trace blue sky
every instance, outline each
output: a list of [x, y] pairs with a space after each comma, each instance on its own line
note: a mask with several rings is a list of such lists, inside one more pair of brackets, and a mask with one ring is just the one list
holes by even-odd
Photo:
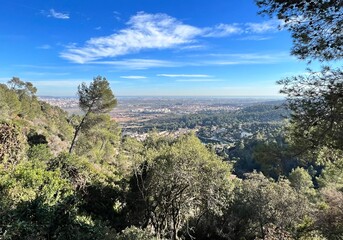
[[0, 82], [5, 82], [14, 76], [33, 83], [38, 87], [38, 95], [61, 96], [74, 96], [78, 85], [82, 82], [90, 82], [94, 76], [101, 75], [108, 79], [114, 92], [118, 96], [140, 95], [161, 96], [277, 96], [279, 87], [274, 83], [285, 76], [303, 73], [308, 64], [289, 55], [292, 41], [289, 32], [278, 30], [279, 20], [264, 18], [257, 14], [258, 10], [253, 0], [232, 1], [226, 0], [95, 0], [79, 1], [74, 0], [38, 1], [13, 0], [1, 2], [0, 11]]

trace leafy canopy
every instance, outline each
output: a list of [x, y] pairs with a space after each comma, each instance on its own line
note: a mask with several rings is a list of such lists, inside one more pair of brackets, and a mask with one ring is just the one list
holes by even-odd
[[117, 104], [117, 99], [115, 98], [113, 93], [106, 78], [100, 76], [96, 76], [98, 77], [93, 78], [93, 83], [92, 81], [88, 87], [84, 82], [78, 88], [79, 106], [85, 113], [80, 122], [76, 127], [73, 139], [71, 145], [69, 149], [69, 153], [71, 153], [73, 149], [80, 131], [85, 126], [85, 122], [88, 118], [89, 114], [96, 114], [107, 113], [111, 111]]
[[79, 105], [82, 110], [87, 113], [89, 112], [96, 113], [105, 113], [110, 111], [117, 105], [117, 101], [112, 91], [106, 78], [100, 76], [96, 76], [98, 77], [93, 78], [93, 83], [92, 81], [88, 87], [84, 82], [78, 87]]
[[282, 93], [287, 94], [287, 107], [292, 111], [291, 118], [291, 123], [293, 124], [292, 137], [299, 146], [302, 140], [306, 140], [307, 147], [311, 148], [315, 148], [319, 146], [327, 146], [336, 149], [342, 149], [343, 143], [343, 71], [340, 69], [331, 69], [326, 67], [320, 72], [314, 72], [310, 71], [308, 75], [290, 77], [280, 81], [278, 83], [283, 85]]
[[343, 43], [343, 33], [342, 29], [343, 21], [343, 5], [341, 0], [256, 0], [257, 5], [261, 8], [260, 13], [268, 15], [271, 17], [275, 16], [279, 19], [284, 21], [284, 26], [292, 33], [293, 43], [292, 54], [297, 56], [301, 59], [305, 59], [310, 58], [324, 61], [328, 60], [341, 59], [343, 55], [342, 47]]

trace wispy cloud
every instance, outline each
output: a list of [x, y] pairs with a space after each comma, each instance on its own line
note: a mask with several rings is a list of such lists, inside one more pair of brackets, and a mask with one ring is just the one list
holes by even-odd
[[[109, 72], [111, 72], [113, 67], [113, 71], [117, 71], [117, 69], [122, 69], [139, 70], [151, 68], [170, 68], [190, 66], [201, 66], [240, 65], [263, 64], [271, 64], [283, 62], [292, 61], [296, 59], [294, 57], [290, 56], [288, 52], [279, 52], [277, 53], [223, 53], [203, 54], [193, 55], [189, 57], [184, 59], [184, 61], [174, 61], [154, 59], [128, 59], [113, 61], [95, 61], [89, 62], [89, 64], [98, 65], [108, 65], [110, 69]], [[159, 77], [182, 78], [210, 78], [214, 76], [203, 74], [174, 74], [162, 73], [156, 75]]]
[[[73, 87], [75, 88], [80, 84], [84, 82], [88, 84], [92, 81], [88, 79], [75, 78], [71, 78], [69, 79], [50, 79], [42, 81], [37, 80], [29, 81], [31, 82], [36, 86], [39, 88], [40, 87], [62, 87], [60, 88], [67, 87]], [[111, 83], [119, 83], [119, 81], [107, 80]]]
[[174, 67], [183, 66], [183, 64], [182, 63], [164, 60], [150, 59], [123, 59], [125, 60], [109, 61], [98, 61], [90, 62], [91, 64], [104, 65], [108, 65], [116, 68], [127, 69], [144, 69], [158, 67]]
[[63, 76], [68, 75], [71, 73], [63, 72], [41, 72], [31, 71], [27, 71], [22, 73], [24, 75], [42, 76], [53, 76], [51, 75], [59, 76]]
[[40, 87], [68, 87], [77, 87], [80, 83], [85, 82], [89, 83], [90, 82], [89, 80], [79, 79], [72, 79], [58, 80], [50, 79], [52, 80], [36, 81], [37, 80], [31, 81], [35, 86]]
[[56, 10], [52, 9], [50, 9], [49, 12], [43, 11], [41, 12], [48, 17], [50, 17], [58, 19], [69, 19], [70, 17], [68, 13], [57, 12]]
[[262, 41], [271, 39], [273, 37], [267, 36], [251, 35], [250, 36], [246, 36], [238, 39], [238, 40], [242, 40], [257, 41]]
[[223, 24], [219, 24], [212, 28], [205, 28], [204, 31], [204, 37], [222, 37], [229, 36], [235, 34], [239, 34], [243, 32], [244, 30], [238, 25], [240, 24], [225, 24], [221, 23]]
[[120, 76], [120, 78], [127, 79], [145, 79], [148, 77], [142, 76], [138, 76], [132, 75], [134, 76]]
[[162, 77], [169, 77], [174, 78], [179, 77], [194, 78], [207, 78], [211, 77], [210, 75], [200, 74], [157, 74], [157, 76]]
[[178, 79], [174, 81], [178, 82], [220, 82], [224, 80], [221, 79]]
[[38, 49], [42, 49], [47, 50], [52, 48], [51, 45], [47, 44], [45, 44], [37, 47]]
[[120, 21], [121, 19], [120, 15], [121, 15], [119, 12], [115, 11], [113, 11], [114, 17], [117, 21]]
[[139, 52], [145, 49], [168, 49], [172, 48], [185, 49], [195, 46], [199, 46], [198, 42], [199, 38], [218, 37], [224, 37], [236, 34], [248, 34], [255, 33], [257, 34], [275, 30], [277, 27], [277, 21], [273, 20], [260, 23], [251, 23], [241, 24], [237, 23], [231, 24], [226, 24], [222, 23], [212, 27], [201, 28], [186, 24], [166, 14], [150, 14], [143, 12], [139, 12], [135, 15], [126, 23], [127, 27], [111, 35], [107, 36], [92, 38], [85, 42], [84, 46], [79, 46], [76, 44], [70, 44], [65, 50], [60, 53], [61, 57], [76, 63], [85, 63], [94, 62], [103, 59], [116, 57]]
[[277, 31], [279, 26], [282, 26], [284, 22], [276, 19], [270, 19], [272, 20], [265, 21], [261, 23], [246, 23], [246, 32], [253, 33], [260, 33], [273, 32]]
[[138, 14], [132, 17], [127, 23], [129, 27], [109, 36], [89, 39], [83, 47], [70, 46], [66, 51], [61, 53], [61, 57], [79, 63], [83, 63], [103, 58], [119, 56], [134, 52], [138, 52], [143, 49], [160, 49], [171, 48], [183, 44], [189, 43], [193, 41], [195, 36], [199, 35], [202, 31], [197, 28], [183, 23], [165, 14], [148, 14], [140, 11]]
[[201, 45], [197, 44], [199, 45], [193, 45], [181, 46], [176, 50], [192, 50], [190, 51], [195, 50], [202, 49], [206, 49], [206, 46], [205, 45]]
[[208, 58], [206, 61], [202, 61], [203, 64], [210, 65], [232, 65], [255, 64], [271, 64], [281, 62], [290, 61], [294, 59], [294, 58], [290, 56], [287, 52], [282, 52], [278, 53], [244, 53], [222, 54], [209, 54]]

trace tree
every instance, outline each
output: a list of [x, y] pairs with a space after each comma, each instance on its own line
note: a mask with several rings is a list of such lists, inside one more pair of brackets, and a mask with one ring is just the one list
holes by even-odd
[[100, 76], [96, 76], [98, 77], [93, 78], [93, 83], [92, 81], [88, 87], [86, 83], [82, 83], [78, 88], [79, 104], [80, 109], [85, 113], [80, 122], [76, 127], [69, 151], [71, 153], [74, 147], [77, 138], [79, 133], [84, 125], [85, 122], [88, 118], [89, 114], [94, 113], [92, 114], [107, 113], [110, 111], [116, 106], [117, 102], [107, 80]]
[[278, 82], [284, 86], [280, 93], [287, 94], [287, 102], [286, 107], [292, 111], [291, 116], [291, 120], [292, 128], [290, 132], [295, 145], [298, 145], [301, 151], [309, 149], [315, 149], [319, 147], [325, 146], [336, 149], [343, 149], [343, 71], [340, 69], [331, 69], [326, 67], [320, 72], [314, 72], [310, 71], [308, 75], [298, 76], [287, 78]]
[[277, 182], [266, 178], [261, 174], [254, 173], [246, 175], [247, 179], [242, 182], [241, 186], [236, 187], [234, 201], [228, 212], [229, 223], [235, 221], [233, 233], [235, 234], [231, 239], [294, 239], [294, 236], [297, 235], [297, 225], [302, 222], [309, 212], [308, 202], [305, 196], [298, 195], [287, 180], [281, 179]]
[[[287, 78], [278, 82], [284, 87], [280, 92], [287, 95], [286, 107], [292, 111], [291, 118], [291, 127], [290, 131], [294, 145], [301, 149], [295, 154], [301, 154], [309, 149], [314, 150], [324, 146], [341, 149], [343, 128], [342, 122], [343, 114], [343, 73], [341, 68], [335, 69], [325, 67], [319, 72], [315, 72], [311, 71], [306, 75]], [[340, 60], [343, 56], [342, 52], [343, 34], [341, 27], [343, 24], [343, 6], [342, 1], [330, 0], [319, 0], [315, 1], [309, 0], [256, 0], [257, 5], [261, 8], [260, 13], [267, 14], [272, 17], [275, 16], [279, 19], [284, 21], [285, 25], [292, 33], [294, 45], [292, 50], [292, 54], [297, 56], [301, 59], [332, 60]]]
[[117, 151], [120, 144], [120, 137], [121, 133], [117, 122], [111, 118], [108, 114], [90, 114], [87, 121], [84, 124], [83, 132], [80, 135], [78, 139], [78, 143], [74, 151], [79, 156], [86, 156], [94, 162], [103, 163], [113, 163], [114, 157]]
[[341, 0], [259, 0], [255, 0], [258, 6], [261, 10], [260, 13], [269, 15], [271, 17], [275, 16], [284, 22], [283, 27], [284, 27], [291, 31], [293, 39], [293, 47], [291, 53], [297, 56], [301, 59], [311, 58], [323, 61], [337, 59], [341, 59], [343, 56], [343, 33], [342, 29], [343, 21], [343, 5]]
[[316, 219], [315, 226], [327, 239], [337, 240], [341, 240], [343, 235], [343, 192], [330, 188], [326, 188], [321, 190], [321, 194], [324, 202], [319, 210], [316, 215]]
[[1, 113], [0, 118], [3, 119], [10, 118], [16, 115], [20, 112], [21, 104], [17, 95], [14, 91], [10, 89], [4, 84], [0, 84], [0, 109]]
[[195, 219], [195, 223], [199, 223], [200, 219], [210, 212], [219, 212], [226, 205], [231, 195], [232, 185], [229, 180], [230, 174], [230, 167], [219, 159], [214, 153], [208, 151], [194, 135], [186, 135], [180, 137], [172, 142], [164, 141], [156, 139], [152, 143], [151, 139], [147, 141], [150, 146], [154, 145], [156, 149], [149, 147], [145, 155], [147, 161], [140, 166], [135, 172], [135, 175], [132, 180], [132, 195], [133, 202], [128, 204], [130, 211], [134, 214], [140, 213], [141, 220], [139, 224], [143, 227], [151, 226], [157, 237], [162, 238], [175, 239], [179, 239], [180, 229], [187, 228], [187, 224], [191, 219]]
[[11, 89], [16, 91], [18, 95], [20, 100], [25, 95], [26, 95], [32, 98], [33, 97], [34, 97], [37, 91], [37, 88], [33, 86], [34, 85], [30, 82], [26, 82], [19, 80], [21, 79], [17, 77], [13, 77], [9, 82], [8, 80], [8, 84], [11, 88]]

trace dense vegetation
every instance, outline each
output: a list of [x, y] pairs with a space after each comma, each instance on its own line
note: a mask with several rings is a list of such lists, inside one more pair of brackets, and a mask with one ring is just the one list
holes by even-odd
[[[200, 239], [334, 239], [343, 239], [343, 160], [342, 137], [342, 70], [323, 68], [323, 72], [290, 78], [280, 81], [283, 86], [282, 92], [287, 95], [286, 107], [291, 111], [290, 120], [286, 126], [269, 135], [257, 134], [250, 139], [237, 145], [228, 161], [224, 161], [212, 151], [204, 146], [194, 134], [188, 134], [177, 137], [162, 137], [153, 132], [145, 141], [122, 137], [120, 127], [106, 114], [117, 102], [105, 78], [96, 77], [89, 86], [84, 84], [79, 87], [80, 108], [85, 112], [80, 116], [68, 116], [66, 112], [38, 100], [36, 96], [37, 89], [30, 83], [13, 77], [7, 84], [0, 84], [0, 239]], [[292, 53], [302, 58], [327, 59], [342, 59], [339, 33], [335, 32], [341, 20], [342, 7], [338, 1], [322, 0], [317, 2], [304, 0], [289, 1], [259, 0], [257, 2], [268, 14], [289, 20], [302, 10], [306, 19], [299, 28], [289, 25], [296, 42]], [[305, 40], [313, 34], [319, 34], [322, 29], [313, 22], [316, 16], [328, 21], [332, 34], [318, 35], [314, 42]], [[259, 119], [256, 114], [248, 115], [250, 120]], [[327, 40], [320, 45], [322, 36]]]
[[[341, 207], [342, 193], [342, 157], [339, 149], [323, 148], [315, 155], [303, 157], [293, 156], [292, 141], [286, 139], [281, 130], [272, 137], [258, 134], [238, 145], [232, 152], [229, 161], [225, 161], [203, 145], [195, 135], [188, 134], [177, 137], [162, 137], [154, 132], [144, 141], [121, 137], [119, 126], [106, 114], [107, 110], [90, 112], [87, 116], [70, 116], [60, 109], [37, 100], [35, 93], [30, 91], [27, 86], [33, 86], [14, 77], [7, 85], [1, 85], [0, 172], [0, 231], [2, 239], [178, 239], [315, 239], [339, 239], [342, 235], [342, 215]], [[255, 106], [244, 110], [250, 120], [259, 118], [256, 112], [270, 107]], [[107, 80], [96, 77], [90, 87], [98, 82]], [[73, 151], [69, 153], [70, 145], [75, 137]], [[75, 129], [79, 128], [81, 121], [82, 125], [76, 138]], [[114, 95], [109, 95], [108, 101], [113, 103]], [[21, 86], [13, 86], [14, 80]], [[109, 104], [109, 109], [115, 104]]]
[[241, 127], [247, 130], [256, 131], [260, 124], [264, 124], [269, 125], [271, 128], [282, 125], [282, 120], [289, 114], [288, 111], [281, 106], [282, 101], [273, 101], [245, 107], [239, 110], [219, 111], [205, 111], [194, 114], [174, 115], [153, 119], [143, 123], [143, 125], [140, 130], [146, 132], [155, 129], [160, 131], [169, 130], [177, 130], [180, 128], [196, 129], [194, 128], [202, 129], [211, 128], [212, 126], [216, 126], [220, 128], [224, 127], [233, 131]]

